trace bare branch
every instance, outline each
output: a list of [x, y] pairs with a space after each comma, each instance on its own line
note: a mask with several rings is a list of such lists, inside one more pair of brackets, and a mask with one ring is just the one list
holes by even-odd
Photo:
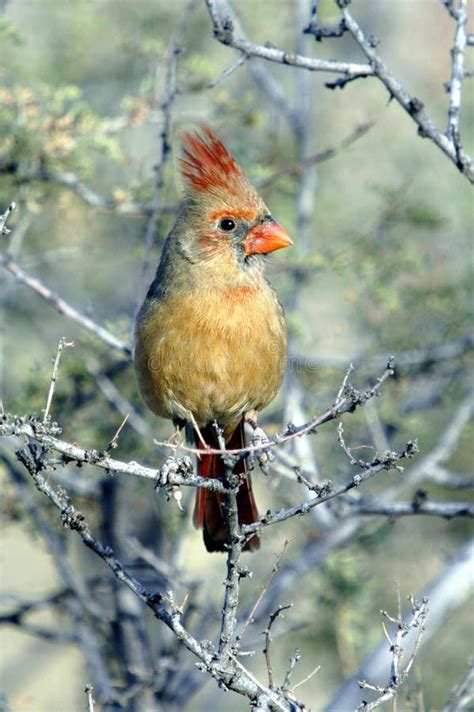
[[[22, 470], [11, 461], [8, 470], [12, 480], [19, 491], [19, 498], [29, 516], [46, 542], [48, 550], [54, 561], [58, 574], [64, 585], [74, 593], [74, 597], [86, 612], [98, 621], [106, 619], [105, 610], [100, 606], [92, 595], [84, 579], [78, 575], [65, 555], [64, 542], [51, 526], [41, 507], [38, 506], [36, 501], [29, 490], [26, 476]], [[34, 460], [36, 453], [33, 445], [31, 450], [17, 452], [17, 457], [30, 473], [36, 470]]]
[[49, 419], [49, 415], [58, 377], [58, 373], [60, 358], [63, 350], [68, 347], [74, 347], [74, 342], [68, 341], [65, 337], [61, 337], [59, 341], [56, 356], [54, 360], [51, 380], [45, 410], [44, 408], [43, 424], [47, 423]]
[[424, 493], [417, 493], [412, 502], [386, 502], [378, 500], [350, 502], [350, 513], [360, 515], [373, 515], [391, 517], [399, 517], [417, 515], [437, 516], [449, 519], [460, 517], [474, 518], [474, 505], [467, 502], [429, 501]]
[[16, 204], [14, 200], [0, 217], [0, 235], [10, 235], [11, 230], [6, 227], [7, 221], [11, 214], [16, 208]]
[[450, 698], [444, 707], [443, 707], [441, 712], [461, 712], [461, 710], [465, 710], [465, 712], [472, 708], [472, 703], [474, 700], [474, 661], [470, 661], [466, 673], [456, 687], [451, 692]]
[[87, 712], [94, 712], [95, 706], [95, 701], [93, 697], [93, 689], [92, 685], [88, 684], [85, 689], [84, 691], [87, 697]]
[[145, 237], [145, 250], [136, 284], [136, 299], [135, 316], [140, 307], [143, 297], [143, 288], [150, 264], [151, 252], [155, 239], [158, 214], [164, 182], [164, 170], [169, 158], [171, 150], [170, 139], [171, 117], [171, 107], [178, 92], [176, 81], [178, 58], [181, 50], [175, 39], [172, 39], [166, 55], [166, 68], [165, 85], [160, 104], [163, 121], [160, 137], [161, 141], [160, 158], [153, 168], [155, 173], [155, 190], [152, 205], [152, 211], [147, 225]]
[[[423, 598], [428, 598], [430, 602], [430, 611], [426, 632], [421, 642], [425, 645], [429, 638], [434, 635], [445, 622], [450, 612], [468, 600], [472, 593], [472, 552], [473, 540], [470, 539], [461, 546], [455, 557], [448, 561], [440, 572], [424, 590]], [[340, 712], [340, 710], [353, 709], [361, 702], [361, 692], [357, 685], [358, 680], [369, 679], [384, 688], [382, 681], [386, 679], [387, 669], [392, 661], [392, 655], [384, 635], [378, 644], [365, 659], [354, 676], [344, 681], [331, 700], [325, 707], [323, 712]], [[417, 631], [412, 628], [404, 644], [413, 646], [416, 638]]]
[[[392, 73], [376, 53], [373, 42], [365, 35], [357, 22], [348, 11], [346, 0], [335, 0], [341, 9], [343, 19], [340, 26], [349, 31], [368, 59], [368, 64], [360, 64], [318, 59], [295, 53], [286, 52], [269, 45], [257, 45], [237, 35], [231, 10], [224, 0], [205, 0], [213, 25], [214, 37], [223, 44], [238, 50], [246, 56], [258, 57], [271, 61], [313, 71], [335, 72], [344, 76], [331, 87], [339, 86], [343, 87], [348, 81], [369, 76], [376, 76], [386, 87], [391, 97], [398, 102], [418, 126], [420, 136], [430, 138], [441, 151], [456, 165], [460, 172], [466, 176], [470, 182], [474, 184], [474, 162], [450, 135], [442, 133], [436, 126], [425, 111], [423, 102], [411, 94]], [[454, 47], [460, 47], [463, 41], [462, 53], [457, 52], [456, 77], [451, 103], [451, 114], [455, 119], [458, 115], [457, 107], [460, 103], [459, 83], [462, 79], [462, 74], [458, 71], [463, 62], [462, 55], [466, 44], [465, 21], [459, 22]]]
[[183, 645], [198, 658], [200, 667], [227, 687], [252, 700], [260, 700], [270, 702], [283, 712], [289, 712], [288, 705], [273, 698], [273, 694], [258, 683], [250, 673], [235, 676], [235, 665], [228, 665], [228, 659], [235, 659], [229, 655], [226, 660], [216, 661], [212, 654], [188, 632], [181, 622], [182, 614], [179, 608], [174, 604], [172, 595], [153, 592], [150, 591], [131, 574], [118, 559], [110, 546], [106, 546], [93, 536], [84, 516], [75, 509], [67, 493], [63, 489], [55, 490], [40, 473], [44, 470], [44, 464], [36, 458], [37, 452], [29, 450], [31, 457], [24, 462], [39, 491], [45, 495], [59, 511], [64, 526], [78, 533], [85, 546], [95, 553], [111, 570], [117, 579], [128, 587], [138, 599], [151, 609], [156, 618], [163, 622]]
[[466, 35], [467, 19], [467, 0], [460, 0], [459, 4], [454, 15], [456, 22], [456, 27], [451, 51], [452, 63], [452, 67], [451, 78], [449, 84], [449, 95], [448, 122], [446, 132], [447, 137], [452, 141], [456, 148], [459, 155], [458, 160], [462, 165], [461, 147], [460, 142], [460, 120], [462, 93], [462, 84], [464, 77], [464, 55], [467, 39]]
[[289, 543], [286, 539], [273, 567], [270, 575], [268, 579], [262, 587], [261, 591], [249, 612], [243, 625], [239, 633], [236, 638], [237, 642], [241, 641], [248, 627], [253, 621], [254, 616], [259, 605], [273, 580], [279, 571], [284, 554]]
[[[426, 347], [412, 349], [395, 354], [397, 372], [405, 372], [409, 370], [428, 370], [443, 362], [461, 358], [474, 349], [474, 336], [468, 334], [463, 338], [438, 344], [430, 344]], [[305, 357], [292, 354], [289, 359], [297, 367], [314, 371], [316, 366], [345, 369], [348, 359], [347, 357], [334, 358], [318, 357]], [[388, 360], [388, 355], [383, 353], [370, 356], [366, 354], [356, 355], [352, 360], [355, 368], [366, 370], [382, 369]]]
[[299, 687], [305, 684], [311, 679], [320, 671], [321, 667], [321, 665], [317, 665], [306, 677], [299, 682], [295, 684], [292, 688], [293, 692], [295, 690]]
[[372, 76], [374, 72], [370, 64], [362, 64], [320, 59], [305, 56], [295, 53], [283, 51], [272, 46], [262, 45], [257, 45], [240, 37], [236, 36], [231, 18], [231, 12], [225, 0], [205, 0], [213, 25], [214, 37], [224, 45], [232, 47], [247, 56], [259, 57], [269, 61], [315, 71], [338, 73], [350, 76]]
[[405, 474], [403, 482], [392, 487], [385, 491], [385, 495], [388, 499], [392, 499], [400, 495], [403, 490], [416, 484], [424, 479], [425, 473], [431, 473], [433, 467], [446, 462], [454, 452], [458, 444], [465, 427], [471, 418], [474, 412], [474, 394], [469, 393], [458, 406], [454, 414], [443, 431], [439, 436], [433, 449], [424, 456], [419, 459]]
[[218, 78], [206, 85], [206, 89], [211, 89], [215, 87], [227, 78], [232, 74], [245, 63], [247, 59], [248, 59], [246, 55], [241, 55], [237, 60], [220, 74]]
[[400, 469], [399, 460], [413, 457], [417, 451], [416, 444], [410, 440], [403, 452], [399, 453], [393, 452], [386, 452], [382, 458], [377, 457], [360, 472], [354, 475], [352, 479], [342, 485], [333, 485], [330, 481], [320, 487], [319, 495], [315, 498], [288, 509], [279, 510], [274, 514], [269, 512], [256, 523], [244, 526], [242, 530], [247, 537], [264, 527], [279, 523], [297, 515], [305, 515], [314, 507], [337, 497], [359, 486], [382, 470]]
[[267, 628], [263, 632], [265, 636], [265, 646], [263, 652], [265, 656], [268, 678], [268, 685], [271, 690], [275, 688], [273, 671], [273, 666], [271, 660], [271, 646], [272, 642], [271, 631], [273, 625], [278, 618], [283, 618], [282, 612], [289, 610], [293, 607], [293, 603], [285, 605], [280, 605], [270, 616]]
[[356, 126], [345, 138], [340, 141], [339, 145], [326, 148], [286, 168], [279, 170], [267, 177], [255, 182], [256, 187], [260, 189], [266, 188], [282, 177], [300, 175], [307, 168], [311, 166], [328, 160], [334, 157], [344, 148], [356, 141], [367, 133], [375, 124], [375, 122], [368, 122]]
[[[381, 388], [388, 378], [393, 375], [395, 366], [393, 357], [390, 357], [385, 369], [373, 386], [364, 391], [359, 391], [347, 382], [348, 374], [344, 379], [335, 401], [324, 413], [299, 426], [290, 423], [283, 432], [255, 445], [250, 445], [243, 448], [226, 450], [207, 448], [207, 454], [218, 454], [239, 455], [243, 457], [249, 454], [256, 453], [267, 450], [306, 434], [313, 434], [317, 432], [317, 428], [347, 413], [353, 413], [357, 408], [362, 406], [370, 399], [379, 395]], [[184, 451], [198, 455], [200, 451], [194, 448], [182, 446]], [[155, 441], [158, 446], [173, 448], [174, 446], [167, 442]]]
[[0, 265], [9, 272], [21, 283], [27, 286], [57, 311], [86, 331], [99, 339], [112, 349], [118, 351], [128, 359], [131, 359], [131, 348], [125, 343], [119, 339], [110, 332], [96, 323], [89, 317], [83, 314], [45, 286], [40, 280], [32, 276], [24, 270], [12, 259], [3, 253], [0, 257]]
[[142, 438], [151, 440], [153, 436], [153, 430], [149, 424], [134, 407], [130, 401], [126, 398], [111, 379], [105, 374], [101, 370], [97, 364], [93, 363], [88, 367], [94, 377], [100, 390], [112, 408], [122, 415], [123, 417], [128, 416], [128, 421], [130, 425]]
[[[335, 0], [341, 8], [346, 27], [368, 59], [374, 75], [385, 85], [391, 97], [397, 101], [419, 127], [419, 133], [422, 137], [431, 139], [468, 179], [472, 183], [474, 183], [474, 162], [455, 142], [451, 136], [443, 134], [435, 125], [424, 110], [424, 103], [416, 97], [410, 94], [384, 63], [376, 52], [374, 47], [370, 40], [363, 32], [360, 26], [347, 9], [345, 0]], [[460, 99], [460, 93], [455, 88], [452, 100], [455, 118], [457, 103]], [[462, 52], [457, 62], [457, 68], [462, 61]], [[459, 32], [465, 31], [465, 21], [462, 28]], [[461, 0], [464, 4], [467, 0]], [[465, 35], [463, 49], [465, 45]], [[457, 76], [459, 73], [456, 68]]]
[[[385, 618], [395, 623], [397, 627], [395, 638], [391, 639], [384, 625], [384, 631], [388, 640], [392, 658], [391, 665], [390, 682], [384, 687], [371, 684], [364, 680], [358, 681], [361, 689], [369, 689], [379, 693], [379, 697], [372, 702], [363, 702], [357, 709], [364, 712], [369, 712], [379, 707], [385, 702], [396, 698], [401, 686], [408, 676], [418, 651], [425, 628], [425, 623], [428, 612], [427, 605], [428, 599], [424, 598], [422, 602], [416, 601], [411, 595], [409, 599], [412, 609], [412, 617], [407, 623], [402, 619], [400, 610], [396, 619], [392, 618], [383, 610], [382, 614]], [[402, 646], [403, 640], [411, 630], [418, 630], [409, 659], [404, 668], [401, 670], [401, 660], [404, 652]]]
[[[220, 633], [219, 638], [218, 653], [220, 660], [225, 660], [231, 648], [234, 635], [237, 624], [237, 612], [240, 590], [240, 578], [249, 575], [249, 571], [241, 566], [241, 556], [245, 539], [242, 535], [238, 519], [237, 491], [241, 481], [240, 476], [233, 474], [234, 461], [224, 455], [222, 457], [225, 469], [224, 480], [226, 491], [224, 503], [224, 517], [228, 532], [228, 550], [226, 563], [227, 573], [225, 583], [225, 592]], [[215, 427], [220, 448], [225, 451], [225, 440], [222, 431], [216, 423]]]
[[0, 436], [12, 437], [23, 436], [33, 440], [48, 449], [57, 451], [65, 457], [61, 460], [56, 459], [54, 463], [55, 467], [66, 464], [71, 461], [91, 464], [110, 473], [124, 474], [147, 479], [153, 481], [157, 487], [167, 487], [171, 485], [179, 485], [200, 486], [222, 494], [226, 494], [226, 489], [220, 480], [214, 480], [193, 475], [193, 467], [189, 458], [175, 459], [168, 460], [160, 469], [149, 468], [132, 461], [127, 463], [111, 458], [106, 449], [102, 450], [93, 449], [87, 450], [56, 437], [62, 431], [56, 423], [45, 425], [33, 417], [20, 418], [3, 413], [0, 417]]

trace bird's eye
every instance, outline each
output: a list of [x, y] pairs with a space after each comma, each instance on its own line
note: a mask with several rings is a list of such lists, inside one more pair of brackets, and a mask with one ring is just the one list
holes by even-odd
[[230, 218], [223, 218], [219, 223], [219, 228], [227, 232], [233, 231], [234, 230], [236, 225], [234, 220]]

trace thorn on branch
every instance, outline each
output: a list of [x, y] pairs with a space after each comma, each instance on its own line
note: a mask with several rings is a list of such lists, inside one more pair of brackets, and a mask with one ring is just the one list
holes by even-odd
[[367, 38], [367, 41], [370, 47], [374, 49], [380, 44], [380, 40], [378, 38], [373, 35], [369, 35]]
[[234, 28], [232, 20], [228, 17], [223, 19], [220, 25], [214, 27], [214, 37], [224, 44], [228, 45], [232, 43], [234, 36]]
[[340, 77], [334, 81], [330, 82], [325, 82], [325, 87], [331, 90], [334, 90], [338, 88], [344, 89], [347, 84], [353, 81], [360, 79], [364, 79], [372, 75], [362, 74], [352, 74], [354, 75], [349, 75], [342, 77]]
[[324, 27], [320, 25], [315, 18], [310, 23], [303, 31], [304, 33], [313, 35], [316, 41], [320, 43], [323, 39], [330, 38], [338, 38], [343, 36], [348, 29], [343, 17], [338, 24], [331, 27]]
[[420, 112], [424, 109], [424, 104], [421, 100], [416, 97], [412, 97], [409, 102], [409, 107], [408, 105], [410, 115], [414, 116]]
[[0, 215], [0, 235], [9, 235], [12, 231], [6, 227], [7, 221], [11, 214], [16, 208], [16, 204], [13, 200], [11, 203], [2, 215]]

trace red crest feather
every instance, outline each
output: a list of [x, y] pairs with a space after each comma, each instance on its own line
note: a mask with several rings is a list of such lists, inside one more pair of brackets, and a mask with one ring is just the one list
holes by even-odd
[[180, 159], [181, 171], [191, 190], [204, 191], [214, 188], [225, 188], [227, 192], [236, 193], [239, 183], [247, 180], [241, 170], [223, 144], [207, 127], [203, 127], [202, 133], [183, 133], [181, 137], [183, 144], [183, 153]]

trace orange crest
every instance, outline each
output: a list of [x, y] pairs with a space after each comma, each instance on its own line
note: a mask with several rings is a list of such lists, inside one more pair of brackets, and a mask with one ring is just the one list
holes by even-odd
[[223, 188], [232, 193], [232, 188], [236, 183], [247, 180], [241, 170], [225, 147], [207, 127], [202, 128], [203, 133], [183, 133], [181, 136], [183, 144], [183, 154], [180, 160], [182, 174], [191, 190], [204, 191], [215, 188]]

